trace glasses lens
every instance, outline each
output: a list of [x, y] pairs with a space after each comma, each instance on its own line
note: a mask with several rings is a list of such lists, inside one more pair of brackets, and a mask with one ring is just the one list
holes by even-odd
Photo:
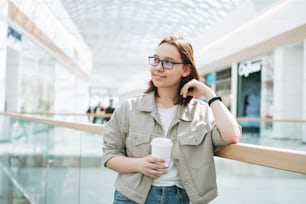
[[150, 65], [157, 66], [159, 63], [160, 62], [159, 59], [158, 59], [154, 57], [149, 57], [149, 63]]
[[163, 62], [163, 67], [166, 69], [171, 69], [173, 67], [173, 63], [171, 61], [165, 60]]

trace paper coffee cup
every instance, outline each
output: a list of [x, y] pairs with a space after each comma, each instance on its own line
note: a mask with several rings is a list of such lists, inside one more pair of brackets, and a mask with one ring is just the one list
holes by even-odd
[[158, 138], [153, 138], [153, 140], [151, 142], [151, 151], [152, 157], [160, 157], [165, 159], [166, 161], [166, 163], [168, 163], [170, 159], [172, 146], [173, 145], [171, 140], [169, 138], [161, 137], [156, 137]]

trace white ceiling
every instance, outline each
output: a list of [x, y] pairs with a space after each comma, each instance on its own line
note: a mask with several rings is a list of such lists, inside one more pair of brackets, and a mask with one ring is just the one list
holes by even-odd
[[[112, 87], [129, 86], [129, 80], [137, 80], [138, 76], [144, 76], [148, 70], [147, 57], [153, 53], [160, 40], [169, 35], [182, 35], [188, 39], [192, 39], [199, 36], [212, 26], [228, 16], [243, 0], [136, 0], [61, 0], [61, 1], [87, 43], [93, 52], [92, 86], [107, 87]], [[277, 0], [255, 0], [254, 3], [257, 10], [260, 10]]]

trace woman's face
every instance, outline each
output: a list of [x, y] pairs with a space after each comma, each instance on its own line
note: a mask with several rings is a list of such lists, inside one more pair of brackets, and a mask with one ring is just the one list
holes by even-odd
[[[163, 68], [161, 61], [157, 66], [152, 66], [151, 64], [151, 77], [152, 81], [157, 88], [174, 88], [176, 89], [179, 85], [180, 79], [183, 77], [187, 76], [189, 73], [188, 65], [180, 64], [174, 64], [172, 68], [173, 69], [167, 69]], [[154, 57], [157, 59], [162, 60], [166, 60], [172, 62], [178, 63], [182, 63], [182, 60], [178, 51], [176, 47], [172, 45], [164, 43], [159, 46], [156, 50]]]

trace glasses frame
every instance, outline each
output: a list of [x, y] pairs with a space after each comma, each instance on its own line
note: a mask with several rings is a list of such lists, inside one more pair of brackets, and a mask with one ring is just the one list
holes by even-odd
[[[161, 64], [164, 69], [170, 70], [175, 66], [173, 65], [180, 64], [185, 64], [187, 63], [179, 62], [174, 62], [170, 60], [161, 60], [153, 56], [149, 56], [148, 59], [149, 64], [152, 66], [157, 67], [161, 62]], [[164, 61], [168, 61], [172, 63], [172, 64], [171, 68], [164, 67]], [[150, 61], [150, 59], [158, 59], [159, 62], [155, 65], [156, 64], [151, 64]]]

